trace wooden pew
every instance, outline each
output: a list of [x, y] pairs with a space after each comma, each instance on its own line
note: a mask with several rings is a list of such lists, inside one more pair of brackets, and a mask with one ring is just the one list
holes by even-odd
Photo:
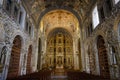
[[68, 80], [110, 80], [110, 78], [106, 78], [102, 76], [94, 75], [83, 72], [77, 71], [67, 71]]
[[8, 80], [51, 80], [51, 72], [53, 71], [47, 70], [41, 70], [41, 71], [29, 74], [16, 77], [7, 79]]

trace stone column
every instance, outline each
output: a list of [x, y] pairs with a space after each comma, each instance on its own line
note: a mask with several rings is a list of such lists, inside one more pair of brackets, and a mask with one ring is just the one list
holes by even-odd
[[76, 62], [75, 58], [76, 60], [75, 51], [75, 39], [73, 37], [73, 58], [74, 62], [73, 60], [74, 64], [74, 69], [76, 69]]
[[77, 48], [78, 50], [77, 46], [78, 47], [77, 42], [78, 38], [77, 40], [76, 35], [73, 39], [73, 51], [74, 63], [74, 69], [77, 70], [79, 69], [79, 60], [78, 57], [79, 59], [78, 52]]
[[[3, 66], [0, 62], [1, 67], [0, 65], [0, 80], [2, 80], [4, 75], [3, 76], [4, 70], [4, 64]], [[5, 44], [4, 42], [0, 42], [0, 55], [1, 53], [1, 52]]]
[[9, 65], [11, 56], [11, 52], [13, 44], [9, 43], [11, 44], [6, 44], [7, 49], [7, 53], [5, 63], [4, 68], [3, 72], [4, 71], [2, 75], [3, 75], [2, 78], [2, 80], [6, 80], [9, 68]]
[[21, 73], [20, 71], [21, 75], [25, 75], [26, 74], [26, 70], [27, 60], [28, 56], [27, 58], [28, 50], [27, 48], [23, 49], [21, 51]]
[[95, 62], [96, 66], [96, 69], [95, 73], [98, 75], [100, 75], [100, 72], [99, 61], [98, 51], [96, 43], [93, 44], [93, 50], [95, 51], [93, 51], [95, 55], [95, 60], [96, 64]]

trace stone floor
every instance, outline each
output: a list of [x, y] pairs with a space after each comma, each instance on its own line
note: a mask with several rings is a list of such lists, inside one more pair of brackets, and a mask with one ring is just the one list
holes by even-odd
[[67, 77], [68, 76], [52, 76], [52, 78], [51, 76], [52, 80], [68, 80]]
[[56, 69], [53, 73], [51, 77], [52, 79], [53, 80], [68, 80], [65, 72], [64, 69]]

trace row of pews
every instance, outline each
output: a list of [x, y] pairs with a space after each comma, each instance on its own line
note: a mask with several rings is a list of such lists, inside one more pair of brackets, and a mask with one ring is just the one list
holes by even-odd
[[20, 76], [12, 78], [6, 79], [9, 80], [51, 80], [51, 72], [53, 71], [47, 70], [40, 70], [42, 71], [32, 73], [30, 74]]
[[110, 80], [110, 78], [106, 78], [101, 76], [89, 74], [84, 72], [76, 71], [67, 71], [68, 80]]
[[[7, 78], [7, 80], [52, 80], [51, 77], [51, 73], [54, 71], [50, 70], [40, 70], [42, 71], [32, 73], [30, 74], [20, 76], [12, 78]], [[110, 80], [110, 78], [106, 78], [101, 76], [89, 74], [88, 73], [77, 71], [71, 70], [67, 71], [69, 70], [65, 71], [67, 72], [67, 77], [68, 79], [66, 80]]]

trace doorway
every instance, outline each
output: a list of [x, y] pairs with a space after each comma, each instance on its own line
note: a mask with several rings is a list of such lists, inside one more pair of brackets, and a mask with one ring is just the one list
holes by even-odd
[[9, 66], [8, 74], [7, 78], [15, 77], [19, 75], [19, 65], [20, 59], [21, 45], [21, 38], [18, 34], [18, 36], [16, 36], [13, 42], [13, 44], [12, 48], [10, 61]]
[[98, 36], [97, 44], [98, 52], [99, 60], [100, 74], [102, 76], [109, 78], [110, 76], [109, 68], [108, 61], [107, 51], [105, 46], [105, 42], [102, 36]]

